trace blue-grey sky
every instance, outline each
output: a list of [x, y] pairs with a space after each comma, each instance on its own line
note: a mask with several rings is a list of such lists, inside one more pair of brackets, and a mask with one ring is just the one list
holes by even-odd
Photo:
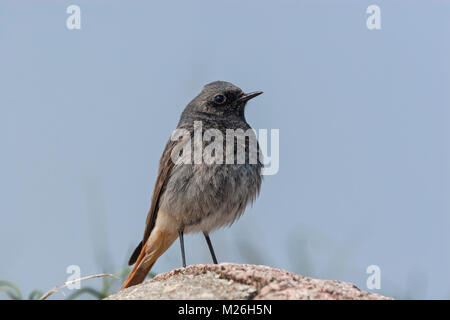
[[[449, 208], [450, 151], [449, 130], [450, 39], [449, 4], [444, 1], [179, 1], [22, 1], [3, 0], [0, 4], [0, 278], [16, 283], [26, 294], [36, 288], [46, 290], [65, 281], [67, 265], [79, 264], [83, 275], [121, 270], [142, 235], [159, 158], [184, 106], [211, 80], [231, 81], [246, 91], [263, 90], [264, 94], [248, 104], [246, 118], [254, 128], [280, 129], [280, 169], [277, 175], [265, 177], [260, 197], [236, 224], [211, 235], [220, 261], [261, 263], [320, 278], [350, 281], [366, 290], [366, 267], [375, 264], [381, 268], [381, 289], [373, 292], [407, 298], [450, 298], [450, 228]], [[200, 234], [186, 237], [187, 263], [210, 262], [209, 252]], [[182, 264], [177, 241], [153, 268], [159, 274]], [[71, 3], [81, 6], [81, 30], [66, 29], [66, 9]], [[373, 3], [381, 7], [381, 30], [368, 30], [366, 8]]]

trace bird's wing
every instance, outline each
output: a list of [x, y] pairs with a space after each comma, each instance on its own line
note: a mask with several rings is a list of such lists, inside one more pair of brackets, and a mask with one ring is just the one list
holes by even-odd
[[143, 239], [136, 248], [130, 258], [127, 264], [131, 265], [135, 263], [143, 247], [150, 235], [155, 225], [156, 220], [159, 207], [159, 199], [164, 191], [174, 165], [172, 158], [172, 153], [176, 147], [179, 148], [186, 143], [192, 133], [190, 130], [189, 135], [185, 135], [178, 140], [174, 141], [170, 139], [167, 143], [160, 161], [157, 178], [155, 183], [151, 202], [151, 206], [147, 215], [145, 229]]

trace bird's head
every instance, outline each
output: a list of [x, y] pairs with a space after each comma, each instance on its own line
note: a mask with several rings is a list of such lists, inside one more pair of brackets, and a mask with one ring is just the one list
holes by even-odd
[[186, 108], [184, 113], [195, 114], [199, 114], [226, 117], [233, 116], [244, 117], [245, 106], [249, 100], [263, 93], [259, 91], [249, 93], [245, 93], [238, 87], [228, 82], [222, 81], [216, 81], [205, 85], [203, 89], [198, 96], [193, 99]]

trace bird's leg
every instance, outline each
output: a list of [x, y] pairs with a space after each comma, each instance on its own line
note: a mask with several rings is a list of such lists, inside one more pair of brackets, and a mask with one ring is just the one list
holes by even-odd
[[205, 238], [209, 248], [214, 264], [216, 264], [218, 263], [215, 255], [213, 247], [211, 241], [207, 232], [203, 232]]
[[182, 258], [182, 262], [184, 269], [186, 266], [185, 252], [184, 243], [183, 232], [181, 229], [179, 232], [180, 243]]

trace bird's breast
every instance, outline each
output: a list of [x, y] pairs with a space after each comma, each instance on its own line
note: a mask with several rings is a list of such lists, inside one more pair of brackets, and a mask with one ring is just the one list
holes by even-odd
[[160, 207], [175, 218], [180, 224], [186, 228], [186, 232], [210, 231], [219, 227], [233, 223], [244, 211], [247, 205], [255, 199], [259, 191], [262, 180], [260, 165], [242, 164], [224, 164], [220, 165], [194, 164], [181, 164], [174, 167], [163, 194], [160, 199]]

